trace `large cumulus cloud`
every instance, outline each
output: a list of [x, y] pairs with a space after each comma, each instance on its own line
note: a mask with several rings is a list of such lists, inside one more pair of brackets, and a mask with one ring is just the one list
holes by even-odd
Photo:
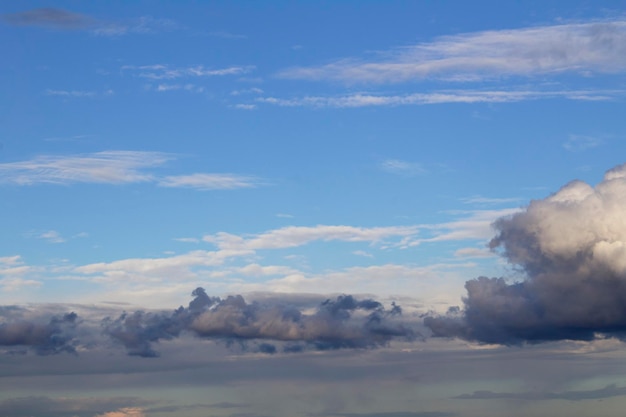
[[501, 218], [494, 225], [498, 233], [489, 245], [525, 274], [524, 281], [512, 283], [502, 278], [481, 277], [467, 282], [463, 309], [451, 309], [447, 315], [426, 317], [425, 322], [435, 336], [451, 336], [487, 343], [514, 344], [566, 339], [579, 340], [592, 340], [600, 335], [620, 337], [626, 336], [626, 164], [607, 171], [601, 182], [594, 187], [581, 181], [573, 181], [554, 194], [542, 200], [532, 201], [526, 209], [509, 217]]
[[307, 311], [290, 304], [249, 302], [239, 295], [223, 298], [209, 297], [201, 287], [192, 292], [194, 298], [186, 308], [181, 307], [172, 313], [154, 313], [138, 311], [130, 314], [125, 313], [114, 319], [109, 318], [104, 321], [105, 332], [114, 340], [124, 345], [130, 355], [149, 357], [159, 356], [153, 347], [154, 343], [178, 337], [184, 332], [203, 338], [209, 338], [265, 353], [274, 353], [281, 349], [286, 352], [295, 352], [310, 349], [322, 350], [346, 348], [367, 348], [383, 346], [396, 337], [411, 340], [416, 337], [416, 332], [399, 320], [401, 308], [394, 304], [388, 310], [379, 302], [369, 299], [359, 300], [350, 295], [340, 296], [333, 300], [329, 299], [322, 303], [313, 311]]

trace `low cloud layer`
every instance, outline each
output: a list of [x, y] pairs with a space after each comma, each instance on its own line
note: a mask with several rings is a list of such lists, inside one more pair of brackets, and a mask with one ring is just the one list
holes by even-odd
[[333, 300], [328, 300], [320, 304], [315, 311], [307, 312], [288, 304], [265, 304], [257, 302], [247, 303], [241, 295], [222, 298], [208, 296], [201, 287], [193, 292], [194, 298], [186, 309], [181, 307], [171, 314], [141, 312], [125, 313], [114, 319], [105, 319], [104, 324], [105, 332], [114, 340], [124, 346], [130, 355], [145, 357], [156, 357], [158, 353], [153, 346], [156, 342], [178, 338], [184, 331], [198, 337], [223, 341], [229, 345], [248, 350], [272, 354], [281, 350], [285, 352], [297, 352], [309, 349], [322, 350], [346, 348], [370, 348], [383, 346], [395, 338], [413, 340], [417, 335], [411, 328], [399, 321], [402, 309], [395, 304], [388, 310], [380, 303], [371, 299], [359, 300], [349, 295], [340, 296]]
[[592, 340], [599, 337], [616, 337], [622, 339], [626, 336], [626, 165], [621, 165], [607, 172], [601, 182], [594, 187], [581, 181], [573, 181], [548, 198], [534, 201], [523, 211], [496, 221], [497, 236], [489, 243], [492, 249], [500, 252], [505, 259], [525, 274], [524, 281], [512, 283], [505, 279], [480, 277], [466, 283], [467, 294], [463, 309], [451, 309], [447, 315], [427, 317], [425, 322], [435, 336], [458, 337], [468, 340], [506, 345], [568, 339], [575, 340]]

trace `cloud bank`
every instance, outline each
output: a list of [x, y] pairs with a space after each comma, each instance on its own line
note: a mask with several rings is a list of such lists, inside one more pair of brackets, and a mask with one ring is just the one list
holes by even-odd
[[248, 303], [239, 295], [222, 298], [208, 296], [202, 288], [197, 288], [192, 294], [194, 298], [186, 308], [181, 307], [170, 314], [143, 312], [125, 313], [114, 319], [108, 318], [104, 320], [104, 331], [115, 341], [123, 345], [131, 356], [156, 357], [159, 353], [152, 347], [156, 342], [178, 338], [184, 331], [201, 338], [220, 340], [231, 346], [238, 346], [243, 349], [272, 354], [282, 348], [282, 352], [298, 352], [309, 349], [322, 350], [349, 348], [371, 348], [383, 346], [396, 338], [412, 340], [417, 336], [416, 332], [399, 320], [402, 310], [394, 303], [390, 309], [385, 309], [381, 303], [371, 299], [358, 300], [348, 294], [321, 303], [314, 312], [308, 312], [288, 304], [265, 304], [258, 302]]
[[587, 341], [606, 336], [624, 339], [626, 335], [626, 165], [621, 165], [607, 172], [601, 182], [594, 187], [581, 181], [572, 181], [554, 194], [542, 200], [532, 201], [525, 210], [498, 220], [494, 225], [498, 233], [490, 243], [492, 249], [500, 252], [507, 261], [526, 274], [522, 282], [510, 283], [503, 278], [480, 277], [467, 282], [463, 309], [452, 308], [447, 316], [431, 316], [424, 320], [435, 336], [456, 337], [474, 341], [509, 345], [567, 339]]

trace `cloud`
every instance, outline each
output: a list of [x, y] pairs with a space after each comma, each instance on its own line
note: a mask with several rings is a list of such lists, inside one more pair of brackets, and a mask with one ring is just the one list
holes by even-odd
[[261, 185], [260, 179], [254, 177], [231, 174], [194, 174], [192, 175], [168, 176], [163, 178], [159, 181], [159, 185], [165, 187], [190, 188], [201, 190], [218, 190], [244, 188], [254, 188]]
[[413, 246], [428, 242], [450, 241], [463, 240], [490, 240], [494, 235], [495, 231], [493, 227], [493, 222], [502, 217], [516, 213], [521, 209], [515, 208], [507, 208], [496, 210], [486, 210], [464, 211], [458, 213], [466, 216], [457, 220], [436, 224], [427, 224], [418, 226], [424, 231], [430, 231], [433, 236], [413, 240], [407, 243], [408, 246]]
[[593, 399], [600, 399], [609, 398], [626, 395], [626, 387], [619, 387], [615, 384], [611, 384], [599, 389], [579, 391], [549, 392], [537, 391], [516, 393], [506, 392], [476, 391], [471, 394], [464, 394], [454, 397], [457, 399], [501, 399], [508, 400], [512, 399], [519, 400], [537, 401], [542, 400], [564, 400], [577, 401]]
[[90, 17], [80, 14], [67, 11], [62, 9], [52, 8], [40, 8], [11, 14], [2, 15], [2, 19], [11, 25], [20, 26], [34, 26], [49, 27], [59, 29], [67, 29], [72, 30], [79, 29], [83, 29], [90, 26], [95, 22]]
[[399, 226], [366, 228], [340, 225], [318, 225], [313, 227], [303, 226], [290, 226], [273, 230], [247, 238], [227, 233], [221, 232], [214, 235], [203, 236], [203, 241], [216, 244], [220, 249], [241, 250], [255, 250], [288, 248], [300, 246], [317, 240], [328, 241], [367, 242], [376, 243], [392, 237], [410, 237], [418, 232], [417, 226]]
[[141, 171], [141, 169], [161, 165], [173, 157], [166, 154], [158, 152], [124, 151], [106, 151], [89, 154], [85, 154], [74, 156], [39, 156], [29, 161], [6, 163], [0, 164], [0, 171], [3, 175], [2, 182], [20, 185], [30, 185], [43, 183], [56, 184], [87, 183], [102, 183], [119, 184], [152, 181], [153, 177]]
[[92, 29], [92, 34], [99, 36], [117, 37], [129, 34], [152, 34], [179, 29], [180, 25], [171, 19], [161, 18], [155, 18], [151, 16], [142, 16], [138, 18], [125, 21], [105, 22], [104, 21], [98, 22], [98, 25]]
[[76, 353], [76, 346], [78, 342], [75, 338], [74, 334], [74, 330], [78, 323], [78, 315], [72, 312], [59, 317], [54, 315], [50, 318], [42, 317], [35, 319], [25, 320], [8, 318], [0, 322], [0, 347], [23, 348], [30, 348], [40, 355], [45, 355], [56, 354], [64, 352], [69, 353]]
[[486, 343], [508, 344], [533, 343], [554, 340], [592, 340], [602, 335], [624, 339], [626, 332], [626, 223], [623, 216], [626, 205], [626, 164], [608, 171], [601, 182], [594, 187], [581, 181], [572, 181], [554, 194], [542, 200], [533, 200], [526, 209], [498, 220], [494, 224], [497, 234], [490, 244], [491, 248], [498, 251], [507, 261], [525, 274], [525, 280], [511, 283], [505, 279], [481, 277], [467, 282], [463, 310], [453, 309], [448, 315], [427, 317], [425, 323], [436, 336], [456, 337]]
[[599, 138], [595, 137], [578, 135], [570, 135], [567, 141], [563, 143], [563, 147], [567, 150], [571, 152], [579, 152], [594, 148], [603, 144], [603, 140]]
[[427, 172], [420, 164], [396, 159], [387, 159], [380, 164], [381, 169], [387, 172], [394, 174], [405, 176], [413, 176], [421, 174]]
[[476, 195], [475, 196], [467, 197], [461, 199], [462, 202], [466, 204], [492, 205], [496, 205], [506, 203], [516, 203], [521, 201], [521, 198], [514, 197], [510, 198], [493, 198]]
[[[0, 402], [0, 415], [15, 417], [29, 417], [33, 416], [60, 417], [74, 416], [77, 417], [95, 417], [93, 415], [111, 417], [143, 417], [139, 408], [134, 407], [137, 405], [147, 405], [153, 403], [153, 401], [142, 400], [136, 397], [80, 398], [54, 398], [43, 396], [31, 396], [6, 399]], [[117, 411], [109, 411], [112, 409], [117, 409]]]
[[452, 417], [456, 415], [455, 413], [444, 412], [430, 411], [415, 412], [409, 411], [387, 411], [385, 412], [361, 413], [326, 413], [322, 415], [327, 416], [350, 417]]
[[130, 34], [149, 34], [181, 28], [174, 20], [144, 16], [124, 21], [105, 21], [96, 19], [89, 16], [57, 8], [39, 8], [16, 13], [1, 15], [2, 20], [14, 26], [25, 26], [44, 27], [65, 30], [89, 30], [93, 35], [115, 37]]
[[558, 98], [573, 100], [596, 101], [611, 100], [625, 95], [623, 90], [558, 90], [552, 91], [522, 90], [443, 90], [438, 92], [397, 95], [390, 95], [363, 93], [358, 93], [335, 96], [309, 96], [294, 98], [261, 97], [256, 99], [257, 102], [285, 107], [341, 108], [354, 108], [378, 106], [425, 105], [457, 103], [471, 104], [476, 103], [505, 103]]
[[160, 167], [170, 160], [175, 159], [175, 155], [160, 152], [140, 151], [119, 151], [113, 150], [87, 154], [82, 154], [71, 156], [39, 156], [27, 161], [4, 163], [0, 164], [0, 182], [16, 185], [50, 184], [65, 185], [76, 183], [124, 184], [148, 182], [152, 182], [165, 187], [175, 187], [192, 188], [203, 190], [249, 188], [261, 185], [263, 180], [255, 177], [232, 174], [214, 173], [210, 174], [202, 173], [160, 177], [148, 172], [148, 168]]
[[37, 238], [45, 240], [51, 243], [62, 243], [66, 242], [66, 239], [61, 236], [57, 231], [53, 230], [49, 230], [38, 235]]
[[166, 65], [157, 64], [155, 65], [134, 66], [132, 65], [123, 66], [121, 71], [127, 71], [136, 76], [153, 80], [168, 80], [192, 77], [210, 77], [219, 76], [240, 75], [248, 73], [254, 70], [255, 66], [234, 66], [222, 68], [209, 68], [199, 65], [186, 67], [172, 68]]
[[349, 83], [392, 83], [436, 79], [460, 82], [476, 81], [501, 77], [569, 73], [620, 73], [626, 70], [626, 20], [617, 19], [601, 21], [515, 29], [477, 32], [437, 38], [433, 41], [396, 49], [378, 55], [376, 59], [367, 60], [353, 59], [344, 59], [316, 67], [298, 67], [287, 69], [279, 73], [280, 77], [292, 79], [331, 80]]
[[180, 307], [171, 314], [136, 312], [129, 314], [125, 313], [115, 319], [107, 318], [103, 323], [105, 333], [125, 347], [130, 355], [145, 357], [159, 356], [152, 346], [162, 340], [168, 340], [179, 337], [183, 331], [190, 332], [198, 337], [223, 341], [229, 345], [271, 354], [276, 353], [281, 346], [284, 352], [292, 353], [308, 349], [322, 350], [348, 348], [356, 349], [380, 347], [397, 338], [412, 340], [417, 336], [415, 331], [400, 321], [401, 308], [393, 303], [392, 309], [385, 309], [381, 303], [371, 299], [359, 300], [347, 294], [321, 303], [314, 312], [305, 312], [290, 304], [263, 304], [259, 302], [248, 303], [239, 295], [223, 298], [209, 297], [202, 288], [197, 288], [192, 294], [194, 298], [187, 308]]
[[92, 91], [72, 90], [57, 90], [47, 89], [45, 92], [46, 95], [53, 96], [67, 97], [78, 98], [90, 98], [94, 97], [98, 94]]

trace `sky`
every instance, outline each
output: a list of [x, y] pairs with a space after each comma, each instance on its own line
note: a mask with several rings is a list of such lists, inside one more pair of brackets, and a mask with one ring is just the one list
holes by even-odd
[[108, 2], [27, 0], [0, 4], [0, 292], [0, 415], [8, 417], [381, 417], [622, 416], [626, 401], [626, 148], [626, 12], [623, 1], [254, 1]]

